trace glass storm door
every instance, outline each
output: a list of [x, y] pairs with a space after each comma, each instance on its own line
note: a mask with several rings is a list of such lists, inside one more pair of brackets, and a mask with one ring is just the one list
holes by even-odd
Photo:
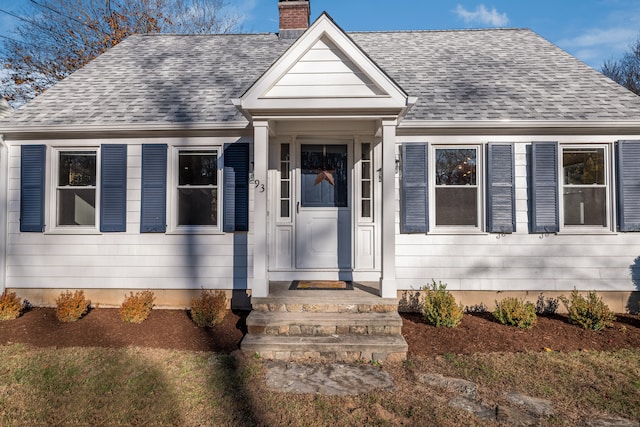
[[298, 199], [296, 206], [296, 268], [323, 269], [351, 268], [351, 228], [348, 184], [348, 145], [310, 144], [302, 144], [300, 150], [300, 181]]

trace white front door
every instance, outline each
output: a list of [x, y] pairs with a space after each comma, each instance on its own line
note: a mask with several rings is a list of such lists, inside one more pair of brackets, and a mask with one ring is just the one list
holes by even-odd
[[327, 144], [309, 144], [301, 143], [300, 148], [299, 167], [297, 168], [299, 175], [296, 208], [296, 249], [295, 254], [296, 268], [305, 269], [351, 269], [351, 224], [349, 180], [349, 145], [345, 143]]

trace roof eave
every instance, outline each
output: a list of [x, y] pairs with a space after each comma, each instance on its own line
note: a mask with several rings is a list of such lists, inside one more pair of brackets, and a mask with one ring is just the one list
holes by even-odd
[[609, 133], [618, 134], [640, 134], [640, 120], [447, 120], [414, 120], [406, 119], [399, 124], [399, 132], [406, 134], [416, 134], [428, 132], [449, 133], [463, 133], [467, 134], [478, 133], [486, 134], [493, 132], [501, 134], [554, 134], [597, 134]]
[[174, 123], [155, 123], [92, 125], [50, 125], [40, 126], [26, 125], [0, 126], [0, 134], [7, 136], [19, 134], [21, 135], [28, 134], [32, 135], [57, 133], [72, 134], [100, 133], [147, 132], [188, 131], [222, 131], [245, 130], [250, 127], [249, 121], [235, 121], [233, 122], [196, 122]]

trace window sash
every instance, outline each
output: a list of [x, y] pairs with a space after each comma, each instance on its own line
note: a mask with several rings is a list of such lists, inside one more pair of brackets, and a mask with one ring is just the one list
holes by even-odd
[[360, 216], [362, 219], [371, 220], [373, 216], [373, 163], [372, 144], [368, 142], [360, 144], [361, 152], [361, 158], [360, 197]]
[[[56, 154], [57, 163], [56, 168], [55, 207], [55, 221], [56, 227], [96, 227], [98, 206], [97, 200], [98, 178], [98, 150], [77, 148], [69, 150], [58, 150]], [[89, 165], [83, 168], [82, 165], [73, 165], [65, 162], [72, 161], [74, 156], [78, 158], [89, 158]], [[80, 175], [85, 172], [86, 176]]]
[[279, 209], [280, 211], [279, 218], [288, 219], [291, 217], [291, 153], [291, 145], [288, 143], [282, 143], [280, 146], [280, 204]]
[[[583, 228], [610, 228], [610, 184], [609, 175], [610, 171], [608, 146], [602, 145], [580, 146], [565, 146], [561, 147], [560, 151], [561, 161], [559, 162], [562, 194], [561, 201], [562, 217], [562, 226], [566, 229]], [[593, 164], [594, 159], [598, 164]]]
[[[467, 229], [480, 230], [482, 222], [482, 202], [481, 193], [482, 183], [481, 164], [482, 160], [480, 146], [474, 145], [439, 145], [432, 148], [432, 171], [430, 179], [432, 188], [431, 197], [434, 202], [432, 209], [433, 226], [437, 229], [443, 231], [450, 229], [456, 230]], [[444, 156], [449, 158], [451, 164], [444, 163]], [[461, 175], [456, 174], [459, 169]]]
[[[181, 230], [218, 228], [221, 220], [220, 193], [219, 185], [221, 172], [219, 150], [215, 148], [201, 147], [191, 149], [177, 147], [175, 151], [174, 173], [173, 220], [174, 227]], [[190, 167], [194, 167], [195, 171], [185, 171]], [[195, 159], [198, 155], [201, 159]], [[204, 159], [211, 163], [207, 164]]]

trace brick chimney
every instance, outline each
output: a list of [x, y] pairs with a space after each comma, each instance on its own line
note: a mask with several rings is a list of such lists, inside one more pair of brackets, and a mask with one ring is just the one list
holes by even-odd
[[294, 39], [300, 36], [310, 25], [310, 0], [279, 0], [278, 6], [279, 10], [280, 24], [279, 37], [286, 39]]

